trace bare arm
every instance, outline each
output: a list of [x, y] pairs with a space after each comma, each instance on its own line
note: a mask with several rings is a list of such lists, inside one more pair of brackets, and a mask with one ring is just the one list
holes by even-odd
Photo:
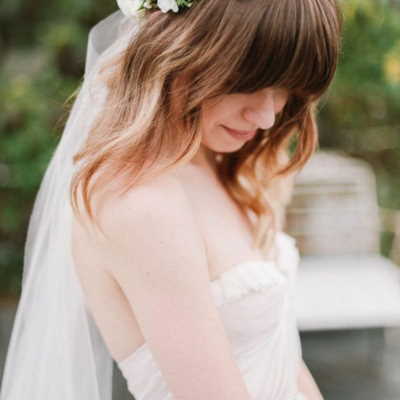
[[307, 400], [323, 400], [323, 397], [316, 383], [303, 359], [301, 362], [301, 366], [298, 378], [298, 382], [299, 390], [306, 396]]
[[232, 350], [211, 294], [205, 249], [188, 201], [179, 183], [173, 180], [162, 181], [154, 185], [137, 188], [124, 200], [117, 200], [102, 218], [110, 239], [109, 246], [112, 253], [110, 271], [119, 283], [129, 302], [140, 326], [145, 339], [174, 399], [206, 400], [249, 400], [250, 396], [234, 359]]

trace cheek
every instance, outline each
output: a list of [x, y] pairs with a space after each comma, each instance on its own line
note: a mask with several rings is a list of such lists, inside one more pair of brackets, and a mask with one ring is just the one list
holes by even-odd
[[202, 112], [203, 122], [204, 126], [210, 127], [220, 125], [232, 113], [233, 109], [231, 106], [229, 101], [225, 98], [221, 96], [221, 97], [213, 99], [208, 101], [203, 105]]
[[203, 140], [207, 141], [210, 136], [212, 136], [213, 131], [215, 130], [215, 126], [217, 123], [217, 115], [215, 106], [209, 103], [203, 105], [202, 109], [201, 122], [201, 128], [203, 139]]

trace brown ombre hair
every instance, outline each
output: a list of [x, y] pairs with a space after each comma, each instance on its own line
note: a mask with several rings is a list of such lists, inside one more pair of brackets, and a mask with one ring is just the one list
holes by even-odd
[[[73, 208], [78, 211], [78, 192], [80, 188], [84, 206], [90, 217], [94, 218], [91, 200], [92, 192], [118, 177], [122, 194], [140, 182], [190, 160], [197, 152], [201, 143], [200, 120], [202, 103], [206, 100], [231, 93], [250, 93], [268, 87], [282, 87], [289, 90], [290, 96], [286, 106], [277, 116], [274, 126], [267, 130], [259, 129], [255, 137], [234, 153], [214, 154], [221, 183], [244, 213], [253, 213], [254, 245], [259, 248], [268, 247], [278, 226], [278, 215], [289, 200], [288, 194], [294, 174], [303, 166], [317, 148], [318, 136], [315, 115], [317, 103], [332, 81], [339, 57], [342, 17], [336, 0], [201, 0], [179, 14], [148, 11], [125, 52], [113, 61], [113, 68], [104, 67], [102, 71], [108, 90], [104, 111], [95, 122], [84, 145], [73, 159], [82, 163], [73, 178], [71, 188]], [[177, 91], [175, 83], [184, 75], [186, 84], [183, 91]], [[175, 96], [185, 97], [180, 108], [174, 107]], [[290, 156], [292, 142], [297, 145]]]

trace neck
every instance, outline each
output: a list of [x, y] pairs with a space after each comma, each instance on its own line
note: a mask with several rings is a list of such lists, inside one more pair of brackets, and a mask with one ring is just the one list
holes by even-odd
[[215, 157], [215, 153], [208, 149], [202, 145], [201, 145], [198, 151], [194, 157], [192, 158], [190, 162], [195, 165], [199, 166], [215, 174], [216, 174], [217, 170], [217, 167]]

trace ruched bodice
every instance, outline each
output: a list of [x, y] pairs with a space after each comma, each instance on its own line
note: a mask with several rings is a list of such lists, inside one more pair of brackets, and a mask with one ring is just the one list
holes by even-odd
[[[294, 307], [294, 289], [299, 259], [299, 254], [294, 238], [283, 232], [278, 232], [275, 239], [276, 261], [248, 261], [238, 264], [222, 274], [219, 278], [209, 282], [213, 297], [233, 350], [235, 359], [253, 400], [296, 400], [305, 399], [296, 386], [302, 354]], [[174, 399], [168, 390], [167, 385], [146, 343], [144, 343], [129, 356], [117, 363], [127, 382], [129, 391], [133, 394], [136, 400], [155, 400]]]

